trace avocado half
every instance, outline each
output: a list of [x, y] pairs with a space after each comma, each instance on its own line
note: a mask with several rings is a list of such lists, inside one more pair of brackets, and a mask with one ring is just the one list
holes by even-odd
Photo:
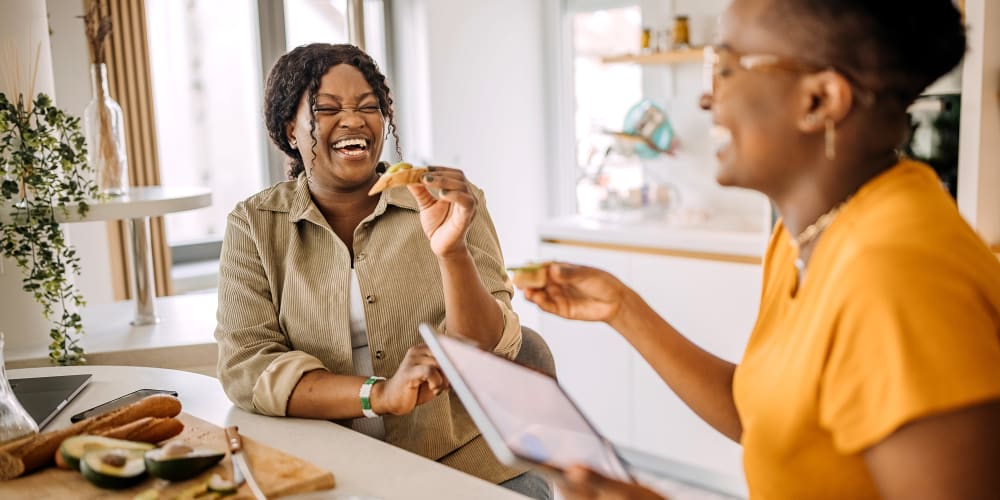
[[86, 454], [92, 452], [111, 449], [132, 450], [143, 452], [156, 448], [152, 444], [84, 434], [70, 437], [66, 439], [60, 444], [59, 451], [62, 459], [71, 469], [80, 470], [80, 459]]
[[144, 458], [145, 466], [151, 476], [172, 481], [178, 481], [192, 478], [212, 467], [224, 458], [225, 452], [208, 449], [195, 449], [186, 451], [181, 454], [170, 453], [169, 448], [159, 448], [145, 452]]
[[146, 470], [142, 454], [134, 450], [112, 449], [94, 451], [84, 454], [80, 461], [80, 471], [87, 480], [98, 487], [110, 489], [122, 489], [136, 485], [145, 478]]

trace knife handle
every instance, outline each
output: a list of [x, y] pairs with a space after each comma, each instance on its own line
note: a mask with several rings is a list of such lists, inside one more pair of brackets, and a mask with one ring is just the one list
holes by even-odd
[[239, 453], [242, 449], [242, 440], [240, 435], [238, 431], [238, 426], [234, 426], [226, 427], [225, 432], [228, 443], [229, 449], [231, 453]]

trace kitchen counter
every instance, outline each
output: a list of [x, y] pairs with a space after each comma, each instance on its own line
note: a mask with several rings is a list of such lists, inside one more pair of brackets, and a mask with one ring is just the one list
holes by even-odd
[[746, 263], [760, 263], [770, 234], [733, 220], [716, 220], [693, 226], [682, 227], [658, 221], [620, 222], [609, 222], [578, 215], [573, 215], [547, 220], [538, 226], [539, 238], [544, 242], [617, 250]]

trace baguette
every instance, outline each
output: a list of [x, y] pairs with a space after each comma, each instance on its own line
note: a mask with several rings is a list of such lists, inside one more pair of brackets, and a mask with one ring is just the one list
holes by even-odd
[[94, 432], [98, 435], [118, 439], [156, 444], [171, 438], [183, 431], [184, 427], [183, 423], [176, 418], [170, 417], [162, 418], [146, 417], [139, 420], [117, 427]]
[[15, 457], [9, 453], [0, 451], [0, 479], [5, 479], [17, 477], [24, 473], [24, 462], [19, 458]]
[[88, 418], [63, 429], [39, 434], [12, 442], [0, 447], [0, 456], [4, 453], [9, 454], [12, 460], [19, 460], [22, 467], [6, 464], [5, 458], [0, 458], [0, 480], [8, 480], [52, 464], [54, 456], [63, 440], [71, 436], [119, 427], [145, 417], [174, 417], [180, 413], [181, 405], [179, 399], [166, 395], [152, 395], [134, 403], [102, 415]]

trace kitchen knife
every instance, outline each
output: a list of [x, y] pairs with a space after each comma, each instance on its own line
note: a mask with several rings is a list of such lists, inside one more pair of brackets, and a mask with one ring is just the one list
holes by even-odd
[[250, 468], [242, 443], [242, 439], [238, 431], [238, 426], [229, 426], [225, 430], [233, 465], [233, 481], [237, 486], [241, 484], [245, 481], [250, 488], [254, 496], [258, 500], [267, 500], [267, 498], [256, 481]]

